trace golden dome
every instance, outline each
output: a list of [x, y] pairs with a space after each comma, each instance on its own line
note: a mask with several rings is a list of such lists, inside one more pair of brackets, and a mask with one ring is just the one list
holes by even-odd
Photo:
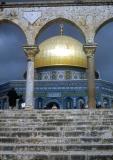
[[59, 36], [55, 36], [46, 40], [39, 45], [40, 53], [36, 55], [35, 60], [35, 68], [43, 67], [48, 66], [74, 66], [78, 67], [87, 68], [87, 61], [86, 56], [83, 50], [83, 45], [79, 41], [68, 36], [61, 35]]

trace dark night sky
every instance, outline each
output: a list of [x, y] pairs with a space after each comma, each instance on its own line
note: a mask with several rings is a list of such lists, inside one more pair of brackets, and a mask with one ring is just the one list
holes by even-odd
[[[23, 51], [22, 46], [26, 44], [26, 40], [24, 35], [22, 31], [16, 26], [12, 24], [2, 23], [4, 24], [0, 24], [0, 83], [2, 83], [11, 80], [16, 80], [23, 79], [23, 75], [26, 69], [27, 62], [26, 57]], [[113, 82], [113, 76], [112, 72], [113, 64], [113, 23], [110, 23], [106, 25], [97, 33], [95, 40], [96, 43], [98, 43], [98, 46], [95, 57], [97, 71], [99, 71], [102, 79]], [[56, 35], [58, 35], [60, 31], [59, 26], [58, 24], [55, 24], [48, 28], [39, 36], [38, 43], [49, 37]], [[79, 30], [72, 26], [65, 23], [64, 28], [64, 34], [71, 36], [79, 40], [83, 43], [84, 43], [83, 37], [80, 33]]]

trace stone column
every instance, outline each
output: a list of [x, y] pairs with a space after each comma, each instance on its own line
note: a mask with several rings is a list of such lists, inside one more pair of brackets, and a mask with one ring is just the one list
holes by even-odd
[[33, 108], [34, 104], [33, 102], [34, 98], [33, 96], [34, 92], [34, 60], [35, 56], [38, 52], [39, 50], [37, 46], [24, 46], [24, 50], [27, 57], [28, 58], [27, 71], [26, 87], [26, 94], [25, 103], [26, 107], [28, 107]]
[[88, 80], [88, 108], [96, 108], [96, 92], [95, 77], [95, 71], [94, 56], [96, 48], [96, 45], [94, 44], [88, 44], [87, 46], [87, 44], [83, 46], [84, 48], [84, 50], [87, 56], [88, 72], [88, 78], [87, 76]]

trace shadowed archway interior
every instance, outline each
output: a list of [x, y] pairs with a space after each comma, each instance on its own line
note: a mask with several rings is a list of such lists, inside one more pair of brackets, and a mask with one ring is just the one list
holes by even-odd
[[96, 44], [97, 42], [97, 47], [95, 55], [95, 58], [96, 70], [99, 71], [100, 75], [100, 78], [105, 80], [108, 81], [113, 82], [113, 76], [112, 72], [113, 62], [113, 53], [112, 55], [113, 47], [112, 43], [113, 41], [113, 22], [110, 22], [108, 21], [102, 25], [99, 29], [97, 33], [95, 39]]
[[[23, 79], [23, 75], [26, 69], [26, 66], [27, 60], [22, 46], [26, 44], [27, 42], [24, 32], [22, 31], [20, 27], [9, 21], [4, 21], [0, 23], [0, 75], [3, 75], [0, 78], [0, 82], [2, 83], [10, 80], [14, 80], [16, 79], [18, 80]], [[9, 72], [10, 71], [12, 72]]]
[[56, 106], [58, 110], [59, 108], [60, 110], [60, 107], [58, 103], [53, 101], [54, 102], [50, 102], [47, 104], [45, 109], [52, 109], [52, 107]]

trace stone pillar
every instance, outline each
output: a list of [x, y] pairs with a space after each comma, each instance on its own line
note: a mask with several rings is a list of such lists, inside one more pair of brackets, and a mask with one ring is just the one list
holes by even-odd
[[27, 72], [26, 87], [26, 94], [25, 103], [26, 107], [28, 107], [33, 108], [34, 104], [33, 102], [34, 98], [33, 96], [34, 92], [34, 60], [35, 56], [38, 52], [39, 50], [37, 46], [24, 46], [24, 50], [26, 55], [27, 55], [28, 61], [27, 68]]
[[96, 48], [96, 45], [94, 44], [88, 44], [87, 46], [87, 44], [83, 46], [84, 48], [84, 50], [87, 56], [88, 72], [88, 78], [87, 76], [88, 80], [88, 108], [96, 108], [96, 92], [95, 77], [95, 71], [94, 56]]

